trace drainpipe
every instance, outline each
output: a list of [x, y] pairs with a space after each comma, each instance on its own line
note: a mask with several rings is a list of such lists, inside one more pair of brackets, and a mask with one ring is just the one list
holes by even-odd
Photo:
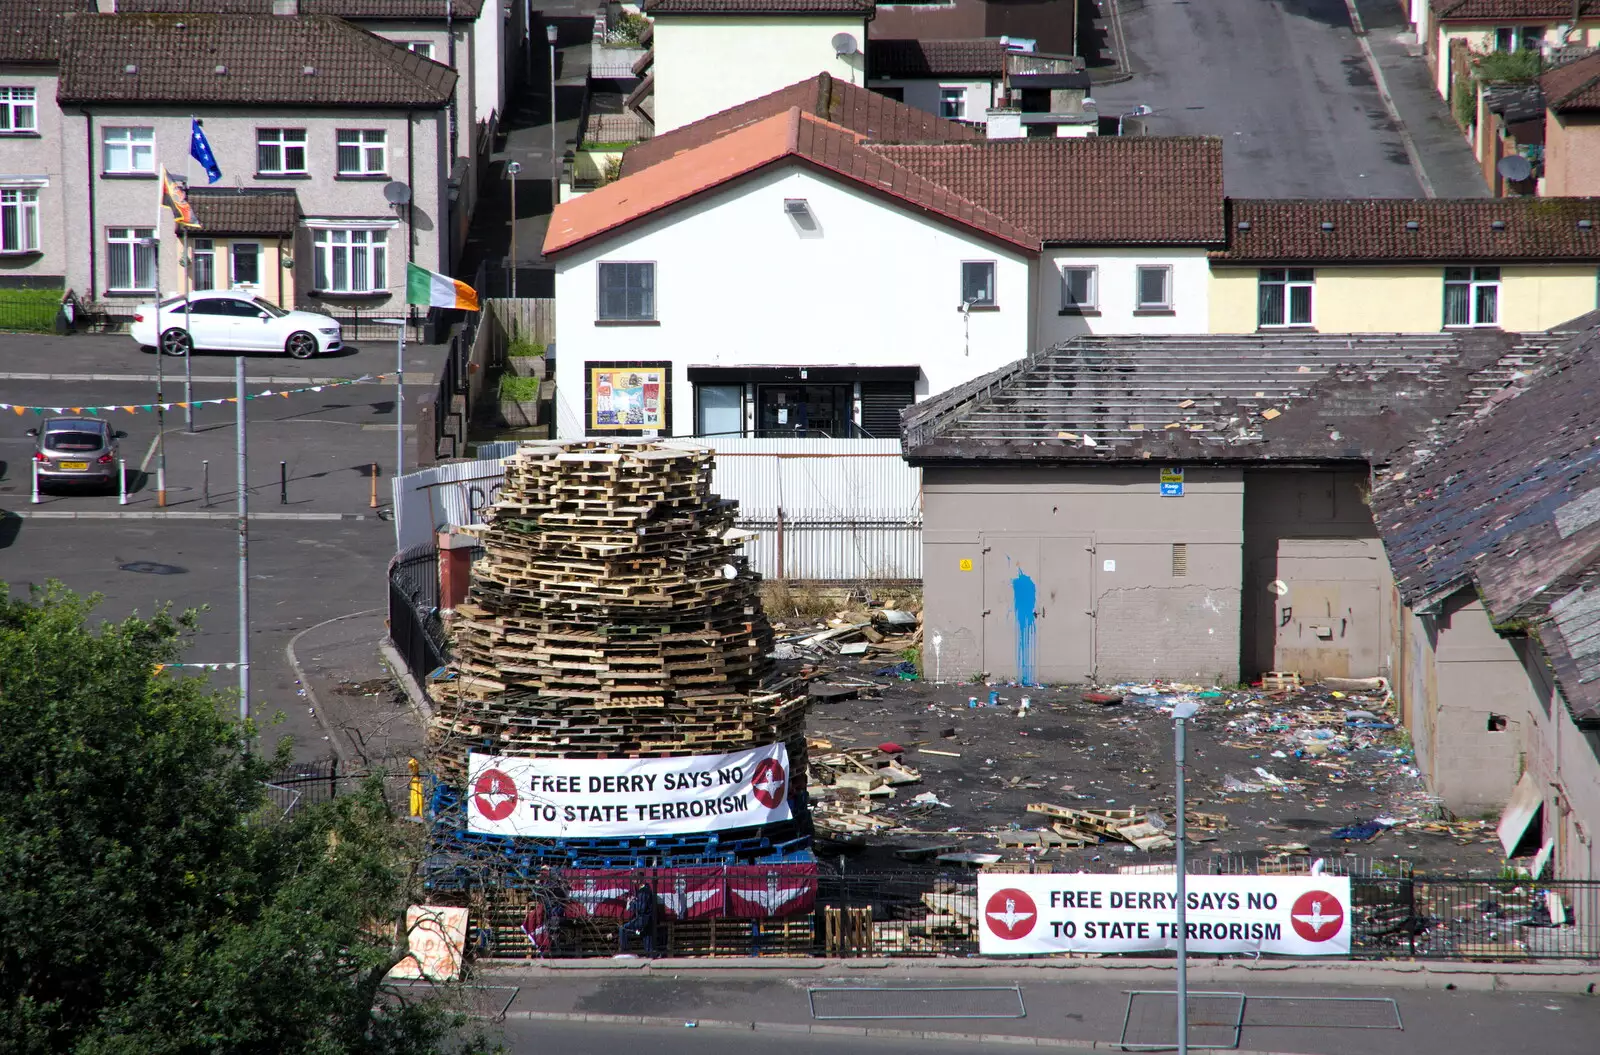
[[89, 283], [87, 300], [91, 302], [95, 300], [97, 295], [96, 227], [95, 193], [96, 189], [94, 158], [93, 122], [91, 112], [85, 109], [80, 111], [86, 122], [86, 169], [88, 212]]
[[447, 41], [448, 62], [451, 69], [457, 72], [458, 78], [451, 95], [449, 106], [450, 154], [452, 163], [457, 153], [458, 131], [457, 98], [461, 83], [456, 58], [456, 45], [453, 29], [453, 0], [444, 0]]
[[[405, 211], [404, 221], [407, 229], [406, 244], [408, 265], [414, 261], [415, 235], [413, 216], [415, 205], [414, 132], [413, 119], [415, 111], [407, 110], [406, 114], [407, 132], [407, 185], [411, 190], [411, 195], [404, 207]], [[414, 321], [415, 309], [408, 304], [406, 311], [408, 324]], [[437, 235], [439, 229], [439, 221], [436, 215], [434, 228]], [[452, 0], [446, 0], [447, 4]]]

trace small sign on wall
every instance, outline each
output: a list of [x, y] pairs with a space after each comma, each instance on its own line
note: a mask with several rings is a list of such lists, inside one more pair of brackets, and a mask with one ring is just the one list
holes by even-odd
[[1184, 496], [1185, 472], [1184, 467], [1162, 467], [1160, 471], [1159, 479], [1160, 495], [1164, 497], [1180, 497]]
[[974, 564], [972, 558], [963, 558], [959, 560], [958, 567], [959, 571], [964, 572], [970, 572], [974, 570]]

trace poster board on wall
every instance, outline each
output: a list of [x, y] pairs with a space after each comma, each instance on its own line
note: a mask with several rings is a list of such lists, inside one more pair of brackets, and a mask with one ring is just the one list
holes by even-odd
[[645, 362], [611, 363], [589, 362], [585, 364], [586, 431], [592, 435], [642, 435], [648, 433], [670, 436], [671, 376], [672, 363], [668, 362]]

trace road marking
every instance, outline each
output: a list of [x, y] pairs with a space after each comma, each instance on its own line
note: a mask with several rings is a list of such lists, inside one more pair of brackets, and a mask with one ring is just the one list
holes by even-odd
[[[170, 383], [180, 376], [168, 373], [161, 378], [154, 374], [64, 374], [13, 372], [0, 372], [0, 381], [155, 383], [161, 380]], [[353, 380], [349, 377], [252, 376], [247, 378], [248, 384], [297, 385], [324, 385]], [[406, 372], [403, 382], [408, 385], [433, 385], [438, 383], [437, 377], [415, 372]], [[189, 379], [194, 384], [234, 384], [236, 379], [232, 376], [197, 375]], [[368, 383], [393, 385], [392, 374], [380, 379]]]
[[1344, 0], [1356, 40], [1374, 77], [1375, 85], [1388, 115], [1396, 128], [1411, 167], [1426, 197], [1432, 199], [1438, 196], [1423, 166], [1420, 153], [1390, 94], [1383, 72], [1367, 39], [1367, 31], [1353, 0]]
[[[237, 513], [161, 510], [128, 511], [120, 510], [112, 511], [92, 510], [88, 511], [14, 510], [9, 514], [23, 519], [82, 520], [176, 519], [195, 520], [237, 521]], [[335, 513], [309, 513], [251, 513], [248, 518], [253, 521], [360, 521], [369, 518], [363, 514]]]
[[158, 432], [152, 439], [142, 460], [139, 466], [139, 472], [143, 473], [147, 472], [149, 463], [162, 439], [164, 432]]

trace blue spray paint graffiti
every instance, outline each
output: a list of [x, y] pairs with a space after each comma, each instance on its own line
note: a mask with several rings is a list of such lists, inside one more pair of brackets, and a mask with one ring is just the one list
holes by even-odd
[[1035, 684], [1036, 633], [1035, 614], [1037, 594], [1035, 583], [1029, 576], [1019, 569], [1012, 581], [1013, 595], [1013, 610], [1017, 628], [1017, 680], [1022, 685]]

